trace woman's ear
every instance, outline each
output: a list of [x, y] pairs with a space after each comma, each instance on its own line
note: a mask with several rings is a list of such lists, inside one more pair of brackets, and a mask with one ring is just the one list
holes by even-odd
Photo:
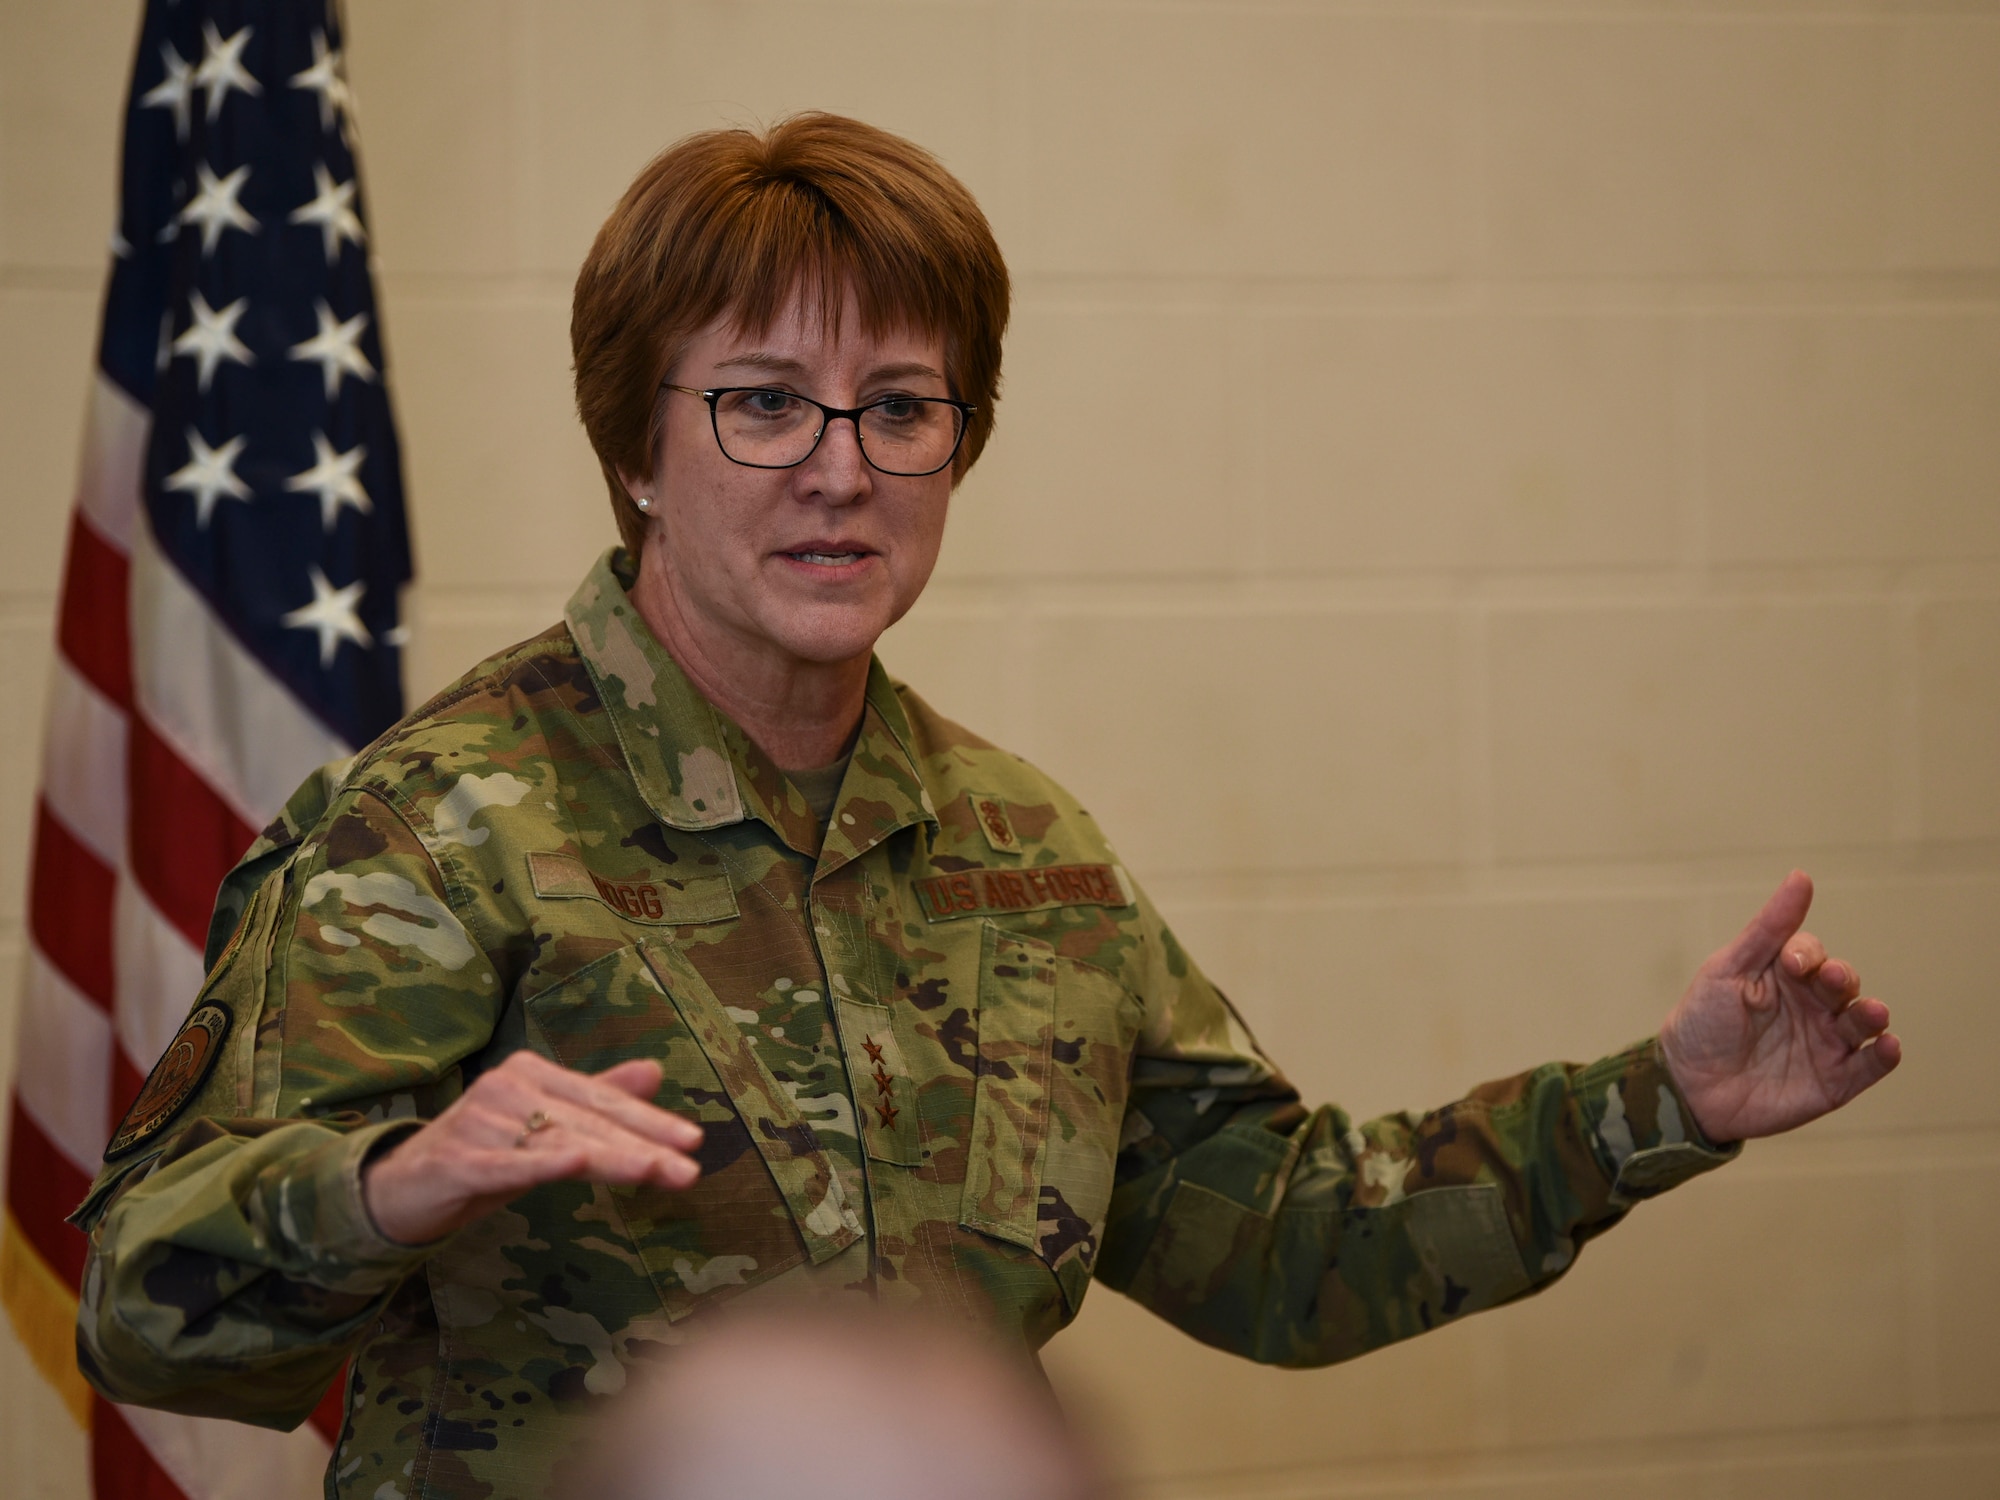
[[632, 475], [621, 468], [618, 472], [619, 481], [635, 508], [643, 513], [650, 514], [654, 505], [652, 480], [648, 477]]

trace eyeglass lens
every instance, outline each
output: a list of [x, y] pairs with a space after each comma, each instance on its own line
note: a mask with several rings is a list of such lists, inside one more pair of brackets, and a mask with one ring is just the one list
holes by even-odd
[[[718, 394], [713, 404], [716, 433], [726, 456], [741, 464], [777, 469], [802, 462], [817, 444], [823, 419], [820, 408], [796, 395], [776, 390], [736, 390]], [[889, 474], [920, 475], [934, 472], [950, 461], [958, 443], [964, 415], [952, 403], [926, 398], [892, 398], [864, 408], [857, 425], [862, 452], [874, 467]]]

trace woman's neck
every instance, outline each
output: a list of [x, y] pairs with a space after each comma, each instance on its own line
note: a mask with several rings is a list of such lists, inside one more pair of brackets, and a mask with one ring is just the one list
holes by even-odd
[[869, 655], [826, 664], [790, 656], [765, 643], [751, 643], [724, 629], [699, 628], [680, 604], [665, 570], [643, 559], [630, 597], [637, 612], [680, 669], [709, 702], [729, 717], [781, 770], [816, 769], [837, 761], [848, 748], [864, 711]]

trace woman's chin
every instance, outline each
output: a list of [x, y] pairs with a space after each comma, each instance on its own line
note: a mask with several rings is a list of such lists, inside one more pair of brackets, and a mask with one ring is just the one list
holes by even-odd
[[853, 607], [822, 607], [799, 612], [777, 623], [767, 632], [774, 645], [800, 663], [822, 666], [837, 666], [867, 657], [890, 622], [888, 611]]

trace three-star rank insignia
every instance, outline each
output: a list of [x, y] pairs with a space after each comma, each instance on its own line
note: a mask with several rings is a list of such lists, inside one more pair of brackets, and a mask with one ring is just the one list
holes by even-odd
[[201, 1088], [219, 1059], [232, 1022], [231, 1012], [218, 1001], [206, 1001], [193, 1011], [157, 1062], [112, 1137], [104, 1153], [107, 1161], [130, 1151], [159, 1135]]
[[981, 831], [991, 848], [1004, 853], [1019, 853], [1022, 847], [1009, 818], [1005, 800], [988, 793], [975, 792], [970, 794], [971, 805]]
[[870, 1037], [863, 1040], [862, 1045], [873, 1067], [872, 1079], [878, 1088], [878, 1098], [871, 1107], [877, 1112], [883, 1129], [890, 1129], [901, 1111], [891, 1100], [894, 1090], [894, 1077], [887, 1071], [883, 1057], [884, 1047]]

